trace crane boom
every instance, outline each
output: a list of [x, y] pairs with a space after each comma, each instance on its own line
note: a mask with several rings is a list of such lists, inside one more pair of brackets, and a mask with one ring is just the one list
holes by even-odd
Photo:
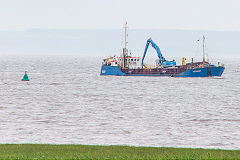
[[151, 44], [153, 48], [157, 51], [158, 57], [161, 62], [165, 61], [165, 58], [163, 57], [159, 47], [157, 46], [155, 42], [153, 42], [153, 41], [150, 37], [147, 41], [146, 46], [144, 52], [144, 54], [142, 60], [142, 64], [143, 64], [145, 56], [147, 52], [149, 45], [150, 44]]
[[158, 63], [162, 65], [163, 67], [172, 66], [176, 66], [176, 62], [174, 61], [168, 61], [163, 57], [160, 49], [154, 41], [153, 43], [153, 41], [150, 37], [147, 41], [144, 52], [142, 60], [142, 68], [144, 64], [143, 65], [144, 59], [145, 57], [150, 43], [151, 45], [157, 52], [159, 60]]

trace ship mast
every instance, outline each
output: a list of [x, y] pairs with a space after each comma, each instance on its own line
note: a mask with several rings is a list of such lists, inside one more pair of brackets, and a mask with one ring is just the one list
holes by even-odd
[[205, 64], [205, 36], [203, 36], [203, 67]]
[[123, 62], [123, 68], [126, 68], [126, 60], [127, 48], [126, 50], [127, 46], [126, 48], [127, 42], [126, 43], [127, 33], [126, 34], [127, 27], [127, 21], [125, 24], [125, 46], [123, 50], [123, 60], [124, 64]]

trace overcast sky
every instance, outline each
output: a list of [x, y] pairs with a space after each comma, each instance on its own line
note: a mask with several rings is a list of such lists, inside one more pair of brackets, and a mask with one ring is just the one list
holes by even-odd
[[113, 28], [118, 29], [122, 27], [126, 19], [131, 29], [177, 29], [216, 30], [231, 30], [240, 31], [240, 0], [0, 0], [0, 30], [24, 30], [34, 28], [63, 29], [93, 29], [104, 28], [108, 29]]

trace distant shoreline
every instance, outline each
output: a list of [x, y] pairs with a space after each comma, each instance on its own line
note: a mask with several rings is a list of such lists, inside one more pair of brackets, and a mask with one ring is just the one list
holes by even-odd
[[[119, 54], [122, 52], [123, 44], [123, 30], [121, 29], [90, 29], [86, 30], [82, 29], [32, 29], [21, 31], [0, 31], [0, 53], [24, 53], [61, 54], [73, 54], [77, 53], [90, 55], [91, 54], [109, 56], [107, 55]], [[164, 57], [189, 56], [193, 57], [196, 56], [202, 56], [202, 48], [201, 43], [196, 41], [204, 35], [206, 36], [206, 53], [213, 57], [220, 56], [231, 56], [229, 57], [239, 56], [239, 52], [240, 48], [239, 43], [240, 31], [221, 31], [187, 30], [173, 30], [151, 29], [132, 29], [130, 28], [128, 32], [128, 46], [127, 46], [132, 53], [137, 56], [140, 54], [142, 56], [147, 39], [151, 37], [158, 45], [163, 53]]]

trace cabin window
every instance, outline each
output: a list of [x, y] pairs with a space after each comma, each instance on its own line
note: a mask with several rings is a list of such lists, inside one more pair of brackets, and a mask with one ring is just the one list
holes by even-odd
[[133, 60], [136, 61], [136, 59]]
[[133, 59], [130, 60], [133, 61]]

